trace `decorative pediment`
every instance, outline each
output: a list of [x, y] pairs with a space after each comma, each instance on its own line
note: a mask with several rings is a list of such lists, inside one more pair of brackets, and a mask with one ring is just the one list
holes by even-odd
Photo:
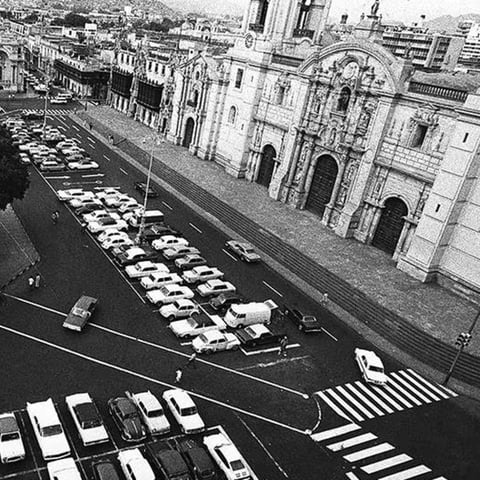
[[277, 94], [282, 87], [287, 94], [291, 86], [291, 82], [288, 74], [282, 73], [278, 78], [276, 82], [275, 81], [274, 89]]
[[425, 104], [420, 106], [419, 106], [413, 115], [411, 119], [413, 122], [431, 127], [437, 127], [439, 120], [438, 108], [437, 108], [431, 104]]

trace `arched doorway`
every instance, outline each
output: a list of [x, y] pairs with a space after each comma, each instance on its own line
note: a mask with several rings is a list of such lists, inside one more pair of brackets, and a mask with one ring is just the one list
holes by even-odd
[[183, 139], [182, 146], [186, 147], [187, 148], [189, 147], [192, 141], [195, 124], [194, 120], [192, 118], [188, 118], [185, 125], [184, 137]]
[[386, 200], [381, 216], [372, 241], [372, 245], [382, 250], [391, 255], [393, 255], [396, 249], [399, 238], [405, 222], [404, 218], [408, 213], [408, 209], [405, 203], [399, 198], [394, 197]]
[[338, 167], [334, 158], [329, 155], [324, 155], [318, 159], [313, 176], [312, 181], [305, 208], [321, 217], [322, 217], [325, 210], [325, 206], [330, 202], [332, 193], [338, 172]]
[[257, 177], [256, 182], [257, 183], [266, 187], [269, 187], [270, 183], [273, 173], [275, 165], [276, 152], [274, 148], [270, 145], [266, 145], [263, 150]]

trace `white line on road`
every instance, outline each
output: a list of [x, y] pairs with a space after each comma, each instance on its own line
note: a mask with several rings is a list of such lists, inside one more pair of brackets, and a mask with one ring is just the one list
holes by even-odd
[[57, 127], [61, 130], [66, 131], [67, 130], [66, 127], [62, 126], [64, 125], [60, 125]]
[[96, 146], [89, 142], [88, 141], [88, 145], [91, 146], [89, 147], [95, 150], [96, 148]]
[[[144, 380], [153, 383], [157, 384], [170, 389], [177, 388], [177, 385], [167, 383], [149, 376], [134, 371], [99, 359], [34, 336], [0, 324], [0, 329], [50, 347], [71, 355], [87, 360], [91, 362]], [[192, 391], [184, 390], [192, 396], [208, 402], [245, 415], [280, 427], [303, 435], [307, 435], [303, 430], [243, 409], [220, 401]], [[183, 354], [188, 357], [188, 354]]]
[[104, 174], [99, 173], [95, 174], [92, 174], [82, 175], [82, 178], [88, 178], [103, 177], [106, 175]]
[[128, 176], [128, 174], [124, 169], [120, 168], [119, 169], [123, 174]]
[[64, 126], [68, 128], [70, 126], [59, 117], [57, 117], [57, 120], [64, 125]]
[[[31, 442], [28, 435], [25, 436], [28, 448], [30, 451], [32, 456], [35, 469], [34, 470], [37, 474], [40, 480], [42, 480], [42, 478], [40, 472], [39, 465]], [[20, 422], [24, 432], [26, 431], [26, 429], [24, 421], [22, 416], [20, 412], [19, 411], [18, 416], [20, 418]], [[4, 477], [2, 478], [6, 478], [8, 477]], [[26, 474], [26, 472], [23, 473]]]
[[68, 176], [44, 176], [43, 178], [50, 180], [51, 179], [57, 180], [58, 179], [69, 179], [72, 177]]
[[87, 137], [87, 138], [90, 142], [95, 144], [97, 142], [95, 140], [88, 136]]
[[163, 201], [162, 200], [162, 204], [167, 208], [170, 210], [173, 210], [173, 208], [167, 203]]
[[193, 224], [191, 223], [188, 224], [194, 229], [201, 234], [203, 233], [200, 229]]
[[27, 300], [17, 296], [6, 293], [4, 293], [5, 296], [14, 299], [23, 303], [31, 305], [39, 308], [56, 314], [65, 317], [68, 315], [64, 313], [46, 306]]
[[111, 159], [105, 155], [102, 156], [108, 161], [111, 161]]
[[[269, 353], [280, 350], [280, 347], [273, 347], [271, 348], [264, 349], [260, 350], [256, 350], [251, 352], [245, 351], [242, 347], [241, 350], [244, 354], [244, 355], [249, 356], [265, 353]], [[286, 349], [290, 349], [297, 348], [301, 346], [300, 344], [290, 344], [286, 346]]]
[[226, 250], [224, 249], [222, 249], [223, 252], [236, 262], [238, 262], [238, 259], [236, 258]]
[[262, 281], [263, 284], [279, 296], [282, 297], [284, 296], [273, 287], [271, 285], [264, 281]]
[[80, 132], [80, 129], [75, 126], [73, 123], [72, 125], [70, 126], [78, 132]]
[[338, 341], [338, 339], [332, 334], [327, 330], [325, 328], [321, 327], [321, 330], [331, 338], [335, 341]]

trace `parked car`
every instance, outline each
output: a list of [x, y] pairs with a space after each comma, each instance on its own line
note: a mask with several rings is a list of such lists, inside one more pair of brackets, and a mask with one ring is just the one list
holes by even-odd
[[120, 451], [117, 457], [123, 472], [127, 480], [155, 480], [156, 477], [150, 465], [138, 448], [134, 448]]
[[101, 247], [106, 250], [121, 246], [130, 246], [130, 247], [134, 245], [134, 241], [129, 238], [128, 236], [114, 235], [101, 242]]
[[84, 204], [76, 209], [75, 210], [75, 214], [78, 215], [82, 216], [89, 213], [103, 209], [103, 204], [101, 203], [96, 199], [95, 199], [90, 202]]
[[51, 160], [44, 160], [40, 165], [40, 167], [39, 167], [41, 171], [62, 171], [66, 168], [64, 164], [57, 161]]
[[133, 198], [129, 196], [124, 194], [120, 194], [116, 196], [110, 196], [104, 199], [105, 206], [117, 208], [121, 206], [122, 204], [130, 202]]
[[116, 237], [127, 238], [129, 238], [127, 233], [123, 231], [120, 231], [116, 229], [107, 229], [98, 235], [98, 241], [101, 243], [105, 242], [108, 239], [112, 239]]
[[180, 299], [170, 303], [162, 306], [159, 310], [160, 315], [170, 321], [187, 317], [191, 316], [195, 313], [199, 313], [199, 307], [190, 300], [188, 299]]
[[87, 223], [94, 222], [99, 220], [103, 218], [113, 218], [117, 220], [121, 218], [117, 214], [113, 212], [109, 212], [102, 208], [103, 209], [98, 209], [93, 212], [83, 215], [83, 220]]
[[146, 241], [150, 241], [161, 237], [165, 235], [170, 235], [179, 236], [182, 234], [176, 230], [169, 226], [162, 223], [163, 224], [155, 224], [151, 225], [143, 231], [142, 238], [146, 240]]
[[211, 316], [204, 313], [194, 313], [191, 317], [174, 321], [169, 324], [169, 327], [176, 336], [180, 338], [191, 338], [212, 330], [222, 330], [226, 329], [226, 325], [218, 315]]
[[203, 282], [215, 279], [222, 279], [225, 274], [216, 268], [207, 266], [197, 266], [190, 270], [183, 271], [182, 277], [185, 281], [185, 282], [190, 284], [199, 282]]
[[210, 280], [204, 283], [197, 286], [196, 290], [202, 297], [206, 297], [214, 295], [217, 295], [221, 293], [232, 292], [236, 292], [236, 287], [232, 283], [225, 281], [221, 280], [217, 278], [217, 279]]
[[238, 349], [240, 345], [240, 341], [233, 333], [223, 332], [216, 330], [209, 330], [194, 338], [192, 342], [192, 348], [198, 353], [204, 353], [208, 354], [228, 350], [234, 350]]
[[146, 439], [146, 430], [141, 420], [137, 410], [133, 402], [128, 397], [118, 397], [108, 400], [108, 408], [111, 415], [124, 440], [128, 442], [137, 442]]
[[67, 396], [65, 399], [68, 409], [72, 417], [80, 438], [84, 446], [94, 445], [110, 441], [109, 437], [104, 425], [101, 417], [92, 399], [88, 393], [80, 393]]
[[99, 168], [99, 164], [95, 161], [89, 160], [83, 159], [85, 160], [81, 160], [68, 163], [68, 168], [71, 170], [88, 170], [97, 169]]
[[385, 385], [387, 382], [387, 376], [385, 375], [383, 363], [378, 355], [372, 351], [356, 348], [354, 352], [356, 361], [359, 367], [363, 377], [366, 382], [378, 385]]
[[152, 462], [162, 474], [162, 478], [166, 480], [190, 480], [193, 478], [190, 475], [188, 467], [185, 461], [179, 452], [171, 447], [166, 441], [158, 441], [147, 444], [147, 452]]
[[236, 254], [242, 260], [248, 263], [258, 262], [262, 259], [255, 251], [252, 245], [246, 242], [242, 242], [234, 240], [226, 241], [225, 247], [229, 250]]
[[170, 425], [168, 420], [158, 399], [149, 391], [144, 391], [146, 392], [134, 393], [125, 392], [127, 396], [137, 407], [143, 422], [151, 435], [165, 434], [170, 431]]
[[86, 295], [82, 295], [72, 308], [67, 316], [64, 321], [63, 326], [65, 328], [76, 331], [81, 331], [85, 326], [91, 317], [98, 303], [98, 299]]
[[193, 268], [197, 266], [206, 265], [207, 263], [206, 259], [198, 254], [192, 254], [179, 258], [174, 261], [176, 267], [182, 270], [189, 269]]
[[125, 267], [139, 262], [140, 261], [148, 261], [146, 260], [154, 261], [158, 260], [158, 253], [154, 251], [149, 251], [139, 247], [118, 247], [113, 249], [112, 254], [113, 252], [114, 259], [120, 266]]
[[121, 193], [118, 188], [110, 187], [106, 187], [100, 191], [96, 194], [97, 198], [103, 201], [104, 200], [109, 197], [115, 197], [121, 194]]
[[190, 469], [194, 474], [196, 480], [216, 480], [217, 478], [215, 467], [211, 458], [207, 451], [194, 440], [192, 439], [185, 439], [179, 442], [179, 450], [184, 457]]
[[118, 230], [126, 230], [128, 226], [125, 221], [121, 220], [117, 220], [111, 216], [107, 218], [103, 218], [93, 222], [88, 223], [87, 227], [90, 232], [95, 233], [99, 233], [105, 230], [110, 228], [114, 228]]
[[188, 246], [189, 242], [184, 238], [178, 237], [171, 235], [166, 235], [152, 241], [152, 247], [156, 250], [164, 250], [172, 247], [179, 246]]
[[57, 196], [59, 200], [64, 201], [68, 201], [74, 198], [88, 198], [92, 200], [94, 199], [94, 195], [92, 191], [87, 191], [81, 188], [72, 188], [74, 189], [60, 190], [57, 191]]
[[164, 257], [169, 260], [173, 260], [180, 257], [193, 254], [201, 254], [197, 248], [183, 245], [177, 245], [179, 246], [172, 247], [162, 251]]
[[23, 152], [19, 154], [19, 159], [21, 164], [27, 165], [31, 164], [31, 162], [30, 158], [27, 153], [23, 153]]
[[93, 480], [121, 480], [119, 475], [116, 467], [113, 461], [107, 460], [102, 460], [92, 464]]
[[235, 292], [229, 292], [225, 293], [221, 293], [220, 295], [210, 298], [209, 305], [215, 310], [219, 312], [226, 312], [232, 304], [240, 304], [245, 302], [245, 298], [239, 294]]
[[67, 458], [58, 460], [47, 463], [47, 469], [50, 480], [82, 480], [79, 470], [73, 458]]
[[307, 333], [319, 332], [323, 330], [322, 329], [320, 322], [315, 316], [311, 315], [306, 315], [296, 308], [292, 308], [284, 306], [282, 311], [283, 315], [295, 324], [300, 331]]
[[27, 402], [26, 408], [32, 427], [43, 457], [46, 461], [58, 459], [69, 456], [72, 453], [66, 437], [64, 431], [53, 402], [51, 398], [44, 401], [33, 403]]
[[134, 185], [135, 189], [139, 191], [144, 195], [147, 194], [148, 199], [149, 198], [154, 198], [158, 197], [158, 193], [153, 189], [151, 185], [150, 184], [147, 191], [147, 186], [145, 182], [140, 182], [138, 181], [134, 183]]
[[176, 284], [169, 284], [159, 288], [161, 289], [150, 290], [147, 292], [146, 297], [150, 302], [156, 305], [161, 304], [171, 303], [181, 299], [190, 299], [194, 297], [194, 294], [190, 288]]
[[157, 289], [170, 284], [178, 284], [182, 283], [182, 279], [179, 275], [175, 273], [170, 273], [160, 272], [158, 273], [153, 273], [148, 276], [142, 278], [140, 282], [141, 286], [147, 290]]
[[188, 434], [200, 433], [205, 429], [205, 425], [199, 414], [195, 404], [188, 393], [179, 389], [172, 389], [164, 391], [162, 396], [174, 418], [178, 423], [182, 432]]
[[128, 265], [125, 269], [126, 274], [129, 278], [136, 279], [140, 278], [156, 273], [169, 273], [168, 267], [162, 263], [155, 263], [151, 261], [142, 261], [132, 265]]
[[88, 203], [91, 203], [94, 199], [93, 195], [87, 194], [86, 195], [74, 197], [68, 200], [67, 201], [70, 206], [75, 209], [79, 208], [84, 205]]
[[16, 462], [25, 459], [25, 450], [20, 430], [15, 414], [13, 412], [9, 412], [0, 415], [0, 460], [3, 464]]
[[279, 345], [282, 338], [286, 337], [286, 333], [272, 333], [264, 324], [253, 324], [241, 329], [237, 330], [236, 335], [244, 347], [271, 346], [275, 346]]

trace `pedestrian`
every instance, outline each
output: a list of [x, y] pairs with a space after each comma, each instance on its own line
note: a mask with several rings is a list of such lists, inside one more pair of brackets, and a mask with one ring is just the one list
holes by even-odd
[[197, 368], [196, 363], [197, 354], [194, 352], [188, 359], [186, 366], [188, 367], [192, 366], [195, 370]]
[[109, 136], [109, 140], [112, 145], [114, 143], [114, 139], [113, 135], [110, 134]]
[[59, 212], [57, 209], [54, 213], [56, 220], [57, 223], [59, 219]]
[[328, 293], [324, 293], [322, 297], [322, 298], [321, 302], [322, 306], [326, 307], [328, 302]]
[[278, 354], [280, 356], [287, 356], [287, 348], [288, 340], [287, 336], [284, 336], [280, 341], [280, 346]]
[[90, 121], [89, 123], [89, 130], [91, 131], [93, 127], [92, 123]]
[[57, 216], [55, 212], [54, 211], [51, 215], [51, 217], [53, 224], [57, 224], [58, 219]]
[[30, 276], [28, 279], [28, 285], [31, 291], [33, 289], [35, 284], [35, 280], [34, 277]]
[[175, 384], [179, 384], [181, 381], [183, 374], [183, 372], [181, 368], [179, 366], [176, 371]]
[[40, 288], [41, 284], [41, 277], [39, 273], [37, 273], [35, 277], [34, 284], [35, 284], [35, 288]]

